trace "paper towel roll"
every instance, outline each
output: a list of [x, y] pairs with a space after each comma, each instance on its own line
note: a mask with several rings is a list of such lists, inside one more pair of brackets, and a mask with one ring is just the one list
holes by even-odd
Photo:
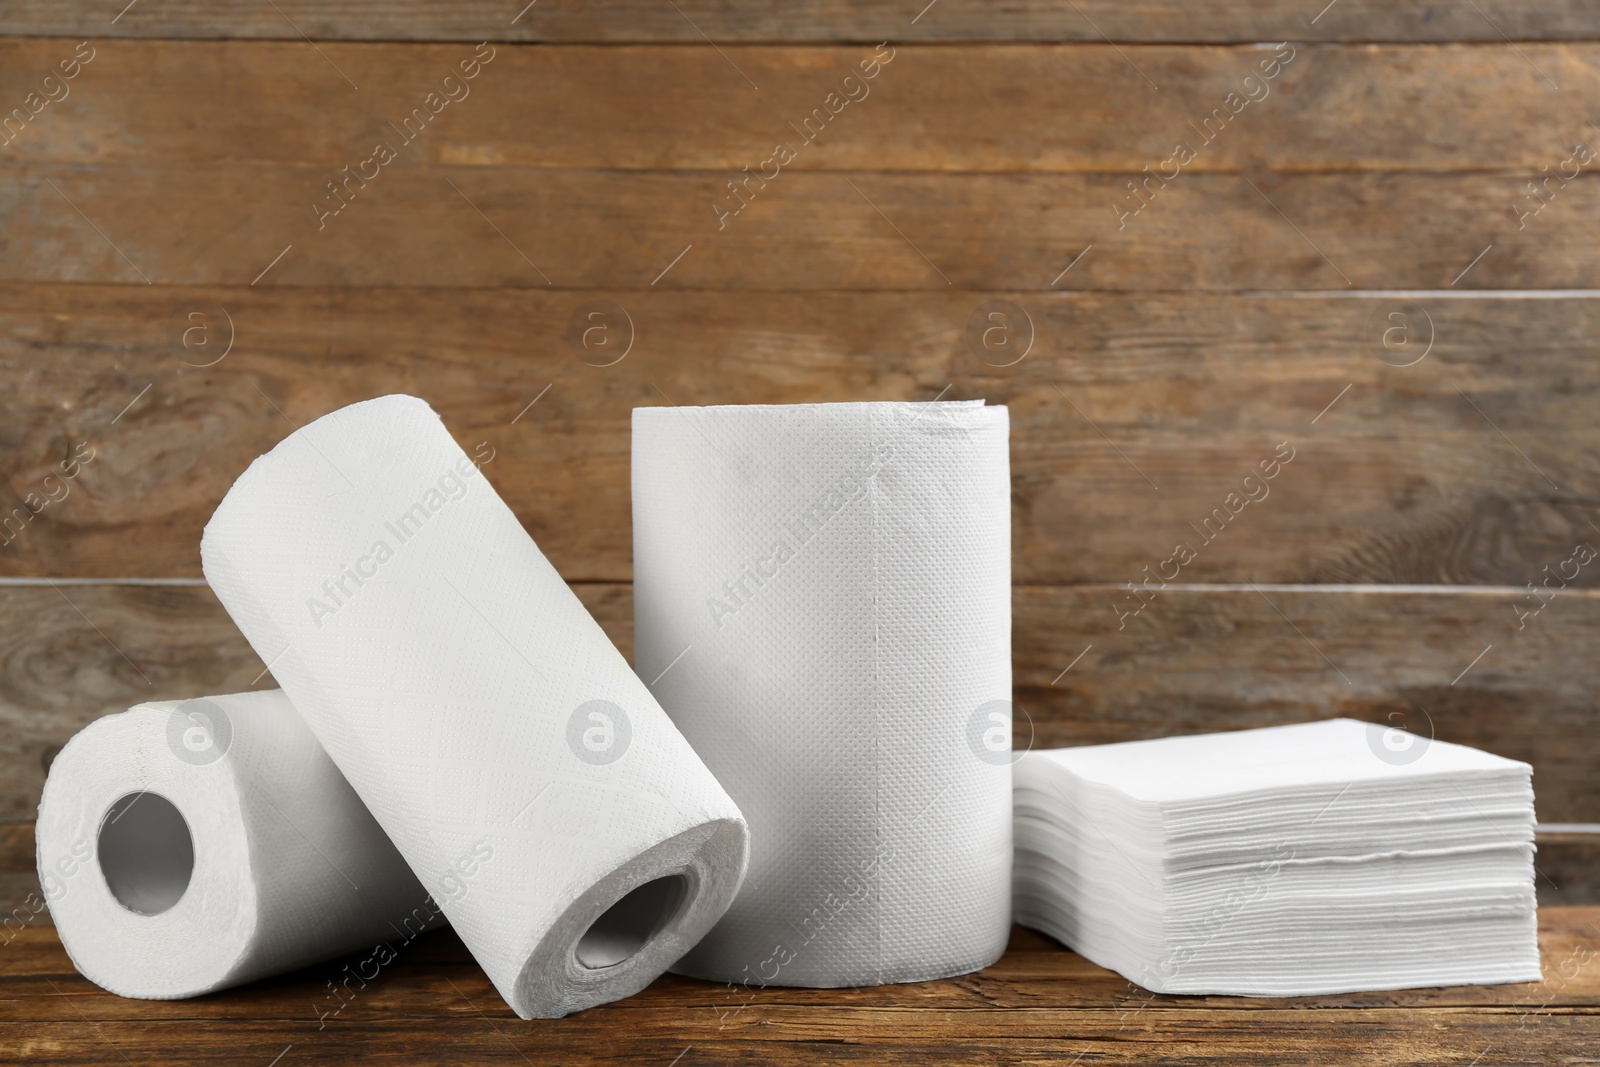
[[422, 932], [444, 922], [425, 891], [281, 691], [261, 691], [183, 701], [152, 702], [99, 719], [78, 733], [54, 759], [44, 788], [36, 829], [38, 867], [42, 888], [64, 947], [81, 974], [117, 995], [153, 999], [179, 998], [221, 989]]
[[929, 979], [976, 970], [999, 957], [1008, 939], [1011, 849], [1009, 496], [1007, 409], [974, 403], [877, 403], [634, 409], [632, 452], [637, 665], [668, 712], [745, 813], [753, 835], [750, 875], [729, 914], [674, 969], [682, 973], [747, 985], [843, 986]]
[[511, 1007], [522, 1017], [553, 1017], [637, 992], [692, 945], [726, 909], [744, 873], [749, 834], [739, 812], [647, 690], [425, 402], [398, 394], [352, 405], [303, 427], [251, 465], [220, 504], [201, 541], [204, 574], [228, 611]]

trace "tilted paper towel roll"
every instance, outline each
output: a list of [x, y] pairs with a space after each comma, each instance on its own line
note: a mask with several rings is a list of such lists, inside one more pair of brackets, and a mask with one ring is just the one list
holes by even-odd
[[635, 409], [632, 434], [636, 663], [668, 712], [745, 813], [753, 836], [750, 875], [728, 915], [673, 970], [744, 985], [842, 986], [928, 979], [976, 970], [1000, 956], [1008, 937], [1010, 864], [1010, 621], [1008, 431], [1007, 409], [975, 403], [883, 403]]
[[[551, 1017], [636, 993], [686, 951], [725, 910], [743, 876], [749, 835], [737, 808], [432, 410], [420, 399], [397, 394], [353, 405], [310, 423], [254, 462], [233, 486], [206, 528], [202, 543], [203, 571], [219, 598], [512, 1008], [524, 1018]], [[457, 866], [485, 847], [493, 854], [464, 879]]]
[[425, 891], [285, 697], [276, 690], [143, 704], [95, 721], [72, 738], [53, 761], [45, 784], [36, 827], [38, 871], [61, 942], [81, 974], [122, 996], [164, 1000], [206, 993], [417, 934], [444, 923]]

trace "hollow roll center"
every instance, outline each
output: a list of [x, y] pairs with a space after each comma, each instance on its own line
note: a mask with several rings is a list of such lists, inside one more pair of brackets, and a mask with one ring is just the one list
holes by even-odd
[[172, 803], [154, 792], [137, 792], [124, 795], [108, 809], [98, 833], [97, 854], [102, 875], [113, 896], [125, 908], [141, 915], [157, 915], [179, 902], [189, 884], [194, 866], [193, 844], [186, 820]]
[[687, 878], [676, 873], [636, 887], [595, 920], [576, 945], [575, 953], [579, 962], [587, 968], [597, 969], [613, 966], [635, 955], [670, 922], [683, 902], [687, 891]]

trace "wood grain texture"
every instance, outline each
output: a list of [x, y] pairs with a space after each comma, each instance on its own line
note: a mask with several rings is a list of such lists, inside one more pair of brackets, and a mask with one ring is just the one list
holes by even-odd
[[[1563, 592], [1520, 632], [1508, 592], [1298, 587], [1190, 587], [1161, 589], [1138, 615], [1119, 620], [1129, 601], [1117, 586], [1023, 587], [1014, 593], [1015, 745], [1042, 748], [1271, 725], [1344, 715], [1380, 724], [1402, 725], [1419, 736], [1468, 744], [1532, 763], [1539, 818], [1546, 823], [1600, 823], [1600, 784], [1592, 775], [1600, 750], [1594, 705], [1597, 672], [1589, 650], [1600, 636], [1600, 592]], [[0, 636], [4, 682], [0, 694], [0, 819], [32, 819], [47, 760], [71, 734], [96, 717], [146, 700], [173, 699], [248, 689], [262, 668], [207, 588], [88, 585], [0, 587], [0, 617], [29, 620]], [[623, 653], [631, 658], [631, 594], [624, 584], [579, 583], [574, 588]]]
[[1600, 902], [1600, 834], [1589, 832], [1541, 832], [1538, 836], [1536, 864], [1538, 869], [1537, 892], [1540, 906], [1590, 904]]
[[[426, 397], [467, 451], [495, 455], [485, 473], [568, 580], [630, 579], [629, 420], [633, 406], [983, 397], [1011, 408], [1015, 576], [1023, 584], [1144, 581], [1184, 541], [1197, 549], [1179, 580], [1503, 585], [1521, 588], [1556, 571], [1578, 542], [1600, 537], [1593, 342], [1600, 329], [1600, 299], [975, 293], [741, 294], [693, 292], [232, 289], [48, 285], [0, 287], [0, 369], [12, 387], [0, 401], [0, 467], [8, 513], [86, 442], [96, 453], [59, 503], [48, 503], [0, 549], [0, 573], [28, 576], [199, 577], [199, 532], [227, 488], [250, 461], [299, 426], [344, 404], [399, 390]], [[1296, 457], [1214, 538], [1216, 511], [1284, 441]], [[989, 300], [1008, 301], [1011, 332], [982, 345]], [[609, 329], [582, 342], [586, 311], [610, 302]], [[1596, 588], [1600, 567], [1585, 566], [1570, 584]]]
[[[1600, 94], [1600, 45], [1273, 47], [976, 45], [868, 47], [563, 46], [474, 48], [457, 44], [327, 45], [328, 64], [302, 43], [96, 41], [75, 80], [53, 82], [54, 101], [25, 126], [5, 130], [2, 159], [33, 163], [191, 167], [248, 164], [307, 166], [307, 195], [370, 155], [379, 138], [400, 149], [398, 126], [466, 59], [482, 69], [473, 79], [460, 78], [401, 156], [402, 165], [716, 171], [727, 177], [783, 171], [1173, 173], [1169, 160], [1180, 142], [1195, 149], [1183, 172], [1493, 170], [1514, 188], [1567, 161], [1576, 142], [1600, 144], [1585, 103]], [[41, 88], [41, 73], [74, 53], [69, 41], [0, 39], [0, 102], [18, 102]], [[792, 161], [771, 160], [777, 143], [791, 146]], [[772, 197], [782, 197], [782, 175], [772, 179]]]
[[457, 997], [443, 981], [430, 995], [453, 995], [460, 1013], [452, 1018], [407, 1021], [373, 1018], [320, 1041], [313, 1024], [240, 1019], [207, 1028], [208, 1018], [93, 1026], [82, 1022], [0, 1024], [0, 1063], [55, 1063], [123, 1065], [127, 1053], [175, 1067], [223, 1062], [266, 1063], [288, 1051], [302, 1064], [458, 1065], [542, 1063], [669, 1064], [679, 1054], [678, 1067], [742, 1064], [799, 1067], [818, 1063], [912, 1067], [948, 1061], [973, 1062], [974, 1046], [981, 1047], [982, 1063], [1022, 1067], [1061, 1062], [1143, 1064], [1410, 1067], [1418, 1063], [1510, 1067], [1532, 1064], [1582, 1064], [1600, 1033], [1600, 1019], [1586, 1010], [1537, 1016], [1491, 1009], [1237, 1012], [1177, 1008], [1144, 1016], [1134, 1028], [1124, 1022], [1128, 1009], [1019, 1012], [1008, 1009], [938, 1012], [842, 1009], [836, 1006], [769, 1009], [760, 1016], [762, 1027], [729, 1034], [674, 1007], [563, 1025], [543, 1023], [530, 1031], [511, 1016], [484, 1018], [488, 998]]
[[77, 730], [100, 716], [148, 701], [207, 693], [228, 692], [272, 686], [270, 675], [252, 684], [263, 668], [207, 587], [93, 586], [62, 584], [56, 587], [0, 587], [0, 616], [8, 620], [0, 653], [0, 722], [0, 756], [7, 795], [0, 802], [0, 819], [34, 818], [48, 762]]
[[1485, 3], [1445, 6], [1423, 0], [1341, 0], [1336, 6], [1287, 0], [1130, 0], [1018, 0], [1002, 4], [971, 0], [795, 0], [779, 5], [733, 0], [685, 0], [672, 6], [643, 0], [541, 0], [537, 5], [469, 0], [443, 5], [420, 0], [395, 0], [378, 11], [356, 0], [285, 0], [259, 9], [215, 0], [169, 0], [128, 5], [85, 0], [10, 0], [0, 15], [0, 34], [200, 38], [400, 40], [673, 42], [732, 41], [1028, 40], [1033, 41], [1251, 41], [1292, 39], [1314, 41], [1486, 41], [1594, 38], [1600, 35], [1600, 13], [1582, 0], [1554, 0], [1537, 4]]
[[850, 990], [767, 989], [744, 995], [712, 983], [665, 976], [632, 998], [557, 1020], [519, 1021], [501, 1002], [451, 931], [427, 935], [406, 948], [335, 1016], [320, 1022], [315, 1008], [327, 994], [323, 983], [341, 976], [339, 961], [190, 1001], [133, 1001], [108, 995], [74, 973], [51, 929], [27, 929], [2, 950], [11, 957], [0, 983], [0, 1062], [206, 1063], [225, 1053], [231, 1062], [262, 1063], [289, 1052], [297, 1063], [437, 1064], [493, 1062], [655, 1064], [924, 1064], [958, 1057], [970, 1063], [976, 1045], [989, 1065], [1047, 1062], [1272, 1064], [1577, 1063], [1600, 1034], [1597, 908], [1541, 909], [1540, 940], [1546, 978], [1540, 983], [1273, 1000], [1152, 995], [1031, 931], [1017, 928], [1001, 961], [977, 974], [942, 981]]
[[[36, 870], [34, 825], [30, 822], [0, 822], [0, 950], [13, 943], [26, 927], [51, 924], [51, 917]], [[0, 957], [0, 972], [16, 973], [17, 959]]]
[[1595, 733], [1595, 685], [1587, 670], [1590, 629], [1600, 625], [1600, 596], [1591, 591], [1563, 595], [1522, 628], [1509, 590], [1438, 590], [1398, 587], [1157, 587], [1135, 616], [1136, 600], [1121, 587], [1019, 588], [1014, 593], [1013, 642], [1017, 748], [1029, 745], [1027, 719], [1033, 717], [1032, 747], [1046, 748], [1346, 716], [1406, 728], [1421, 737], [1461, 743], [1532, 763], [1538, 815], [1543, 822], [1600, 822], [1600, 785], [1592, 775], [1597, 758], [1585, 739]]
[[[989, 968], [953, 980], [846, 989], [771, 988], [730, 991], [726, 985], [665, 975], [642, 994], [597, 1010], [624, 1011], [669, 1007], [730, 1012], [729, 1022], [742, 1028], [754, 1022], [750, 1014], [771, 1007], [811, 1008], [835, 1006], [892, 1011], [1046, 1007], [1092, 1009], [1121, 1007], [1125, 1009], [1224, 1008], [1244, 1012], [1303, 1009], [1408, 1008], [1444, 1010], [1491, 1007], [1583, 1010], [1600, 1007], [1600, 961], [1562, 968], [1563, 963], [1600, 943], [1600, 908], [1577, 906], [1540, 908], [1539, 935], [1546, 981], [1491, 987], [1475, 986], [1278, 998], [1154, 994], [1086, 961], [1040, 932], [1014, 925], [1006, 955]], [[10, 972], [24, 992], [39, 987], [38, 977], [59, 975], [74, 983], [68, 997], [80, 990], [93, 997], [97, 1020], [181, 1021], [195, 1017], [197, 1009], [223, 1017], [238, 1016], [241, 1001], [251, 1001], [255, 1017], [293, 1021], [306, 1015], [295, 979], [340, 972], [342, 960], [308, 968], [300, 974], [188, 1001], [133, 1001], [110, 996], [71, 971], [52, 930], [35, 928], [15, 938], [16, 959]], [[401, 966], [364, 992], [367, 1011], [402, 1012], [408, 1016], [451, 1018], [459, 1009], [440, 996], [425, 1000], [428, 989], [449, 989], [440, 974], [446, 974], [473, 998], [499, 999], [452, 930], [422, 936], [404, 948]], [[56, 1002], [40, 1020], [67, 1021], [77, 1018], [69, 1003]], [[336, 1022], [358, 1022], [358, 999]], [[588, 1017], [588, 1012], [565, 1021], [576, 1023]], [[547, 1022], [516, 1024], [536, 1028]]]
[[[334, 171], [274, 164], [171, 168], [163, 165], [44, 165], [0, 164], [0, 219], [11, 238], [0, 253], [0, 280], [245, 285], [264, 275], [261, 285], [783, 290], [1010, 289], [1227, 290], [1447, 289], [1547, 288], [1585, 288], [1600, 274], [1600, 182], [1585, 174], [1569, 184], [1521, 231], [1514, 211], [1525, 173], [1411, 173], [1181, 174], [1129, 219], [1137, 203], [1125, 175], [784, 173], [730, 221], [724, 218], [727, 172], [568, 170], [508, 167], [391, 166], [330, 220], [315, 213]], [[1090, 244], [1093, 252], [1062, 274]]]

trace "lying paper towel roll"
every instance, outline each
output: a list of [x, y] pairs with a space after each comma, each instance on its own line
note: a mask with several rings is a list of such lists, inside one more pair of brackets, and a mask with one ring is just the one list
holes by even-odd
[[1007, 409], [974, 403], [886, 403], [634, 409], [632, 451], [637, 665], [668, 712], [745, 813], [753, 835], [750, 875], [729, 914], [674, 969], [682, 973], [747, 985], [843, 986], [928, 979], [972, 971], [997, 959], [1008, 941], [1011, 850], [1009, 497]]
[[444, 923], [427, 894], [281, 691], [264, 691], [146, 704], [96, 720], [71, 739], [50, 766], [36, 825], [37, 862], [42, 888], [63, 945], [80, 973], [120, 996], [167, 1000], [214, 991], [416, 934]]
[[[512, 1008], [524, 1018], [553, 1017], [637, 992], [688, 949], [727, 908], [744, 872], [749, 834], [738, 810], [627, 664], [426, 403], [400, 394], [351, 405], [303, 427], [251, 465], [220, 504], [201, 541], [204, 572], [216, 594]], [[462, 866], [484, 848], [493, 854], [465, 877]]]

